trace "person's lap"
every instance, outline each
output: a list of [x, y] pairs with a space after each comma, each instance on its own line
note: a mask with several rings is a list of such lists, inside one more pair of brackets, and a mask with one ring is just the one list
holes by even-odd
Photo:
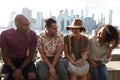
[[[23, 70], [23, 75], [25, 79], [26, 80], [28, 76], [29, 75], [27, 74], [32, 72], [36, 74], [36, 68], [34, 64], [34, 62], [30, 62]], [[10, 68], [10, 67], [5, 64], [2, 65], [1, 74], [7, 74], [8, 76], [7, 80], [13, 80], [13, 79], [12, 75], [13, 77], [12, 73], [13, 74], [11, 69]], [[21, 65], [19, 63], [15, 65], [17, 68]]]
[[[49, 71], [48, 66], [42, 61], [40, 61], [36, 63], [37, 72], [40, 79], [46, 79], [47, 80], [49, 77]], [[66, 69], [62, 62], [63, 61], [58, 61], [55, 68], [56, 68], [56, 71], [61, 80], [68, 80], [67, 70]], [[65, 79], [62, 79], [63, 78]]]
[[107, 80], [107, 69], [105, 65], [103, 65], [95, 68], [91, 68], [90, 70], [92, 75], [92, 79], [95, 80]]

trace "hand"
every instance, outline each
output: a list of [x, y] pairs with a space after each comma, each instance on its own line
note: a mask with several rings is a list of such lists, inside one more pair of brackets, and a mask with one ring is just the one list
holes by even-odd
[[82, 60], [78, 61], [80, 62], [77, 61], [72, 63], [75, 65], [79, 67], [82, 67], [84, 65], [84, 61]]
[[54, 67], [50, 67], [49, 69], [50, 79], [56, 79], [57, 77], [56, 76], [56, 72]]
[[90, 61], [91, 67], [97, 67], [97, 65], [95, 61], [91, 62]]
[[82, 54], [82, 59], [86, 60], [88, 58], [87, 53], [88, 52], [86, 52]]
[[19, 79], [17, 78], [21, 79], [23, 78], [22, 75], [22, 70], [20, 69], [16, 69], [13, 74], [13, 76], [15, 79]]
[[109, 49], [113, 49], [115, 47], [116, 41], [115, 40], [111, 40], [109, 45]]

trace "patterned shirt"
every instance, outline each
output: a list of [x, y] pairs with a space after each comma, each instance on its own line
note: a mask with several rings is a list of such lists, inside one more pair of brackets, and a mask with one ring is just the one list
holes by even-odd
[[14, 59], [19, 58], [17, 59], [22, 58], [24, 58], [29, 55], [27, 51], [28, 51], [29, 48], [35, 48], [36, 47], [37, 39], [36, 33], [31, 30], [25, 35], [21, 35], [18, 33], [17, 33], [15, 29], [11, 28], [12, 29], [9, 29], [5, 31], [4, 30], [1, 34], [1, 48], [7, 50], [7, 52], [8, 56], [12, 59]]
[[64, 42], [64, 38], [63, 34], [59, 33], [56, 33], [58, 34], [54, 37], [50, 37], [44, 32], [42, 32], [39, 36], [38, 38], [37, 45], [38, 48], [42, 48], [44, 52], [47, 57], [51, 57], [55, 55], [56, 49], [57, 46], [61, 46], [62, 49], [63, 47]]

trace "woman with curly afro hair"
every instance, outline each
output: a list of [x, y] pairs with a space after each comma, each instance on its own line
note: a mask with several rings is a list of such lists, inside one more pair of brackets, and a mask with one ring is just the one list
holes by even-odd
[[112, 54], [112, 50], [118, 45], [119, 39], [119, 35], [117, 30], [114, 26], [107, 24], [109, 25], [103, 25], [96, 30], [97, 34], [96, 32], [95, 36], [90, 39], [88, 50], [89, 54], [89, 56], [88, 56], [91, 68], [90, 69], [92, 77], [92, 80], [107, 80], [107, 74], [108, 76], [106, 65], [105, 67], [105, 63], [108, 63], [111, 59]]

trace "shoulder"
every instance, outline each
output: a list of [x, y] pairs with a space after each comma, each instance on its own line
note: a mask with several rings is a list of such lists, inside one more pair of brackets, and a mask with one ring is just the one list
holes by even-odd
[[43, 31], [37, 36], [40, 37], [45, 37], [46, 36], [45, 31]]
[[91, 36], [90, 41], [96, 41], [96, 37], [92, 37]]
[[90, 44], [94, 45], [98, 44], [96, 37], [91, 37], [89, 40]]
[[37, 35], [36, 34], [33, 30], [30, 30], [29, 34], [33, 35]]
[[63, 33], [59, 32], [58, 32], [56, 37], [59, 38], [64, 37]]
[[71, 33], [68, 34], [67, 34], [63, 37], [67, 38], [70, 37], [71, 39], [72, 35]]
[[82, 34], [82, 39], [87, 40], [89, 40], [89, 38], [85, 35]]
[[37, 35], [37, 39], [40, 40], [44, 38], [45, 38], [45, 32], [43, 31]]
[[15, 33], [15, 29], [11, 28], [3, 31], [2, 30], [1, 36], [6, 35], [10, 34], [8, 35], [13, 34]]
[[66, 42], [67, 44], [72, 36], [72, 34], [68, 34], [64, 36], [64, 38], [65, 44]]

